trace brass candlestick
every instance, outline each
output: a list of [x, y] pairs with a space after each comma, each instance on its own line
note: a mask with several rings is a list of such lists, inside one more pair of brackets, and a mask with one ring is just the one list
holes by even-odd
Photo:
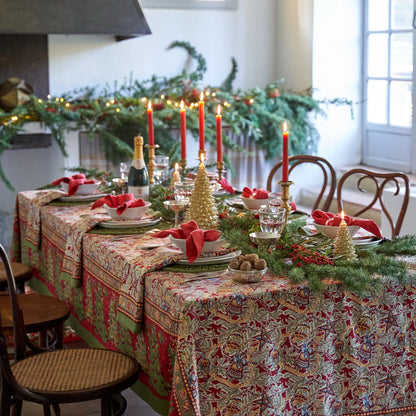
[[154, 175], [155, 163], [154, 161], [155, 149], [160, 147], [156, 144], [152, 145], [146, 144], [145, 147], [148, 148], [149, 154], [148, 170], [149, 172], [149, 182], [150, 184], [154, 184]]
[[285, 209], [286, 211], [286, 225], [288, 222], [288, 220], [291, 209], [291, 207], [289, 203], [290, 197], [290, 192], [289, 190], [290, 186], [294, 184], [294, 182], [292, 181], [282, 182], [284, 181], [278, 181], [278, 183], [281, 187], [281, 197], [282, 203], [281, 207]]
[[226, 172], [225, 167], [225, 165], [223, 161], [219, 162], [217, 161], [218, 180], [220, 181], [222, 179], [222, 175]]
[[184, 171], [185, 173], [185, 171], [187, 168], [187, 159], [181, 159], [179, 163], [183, 173]]

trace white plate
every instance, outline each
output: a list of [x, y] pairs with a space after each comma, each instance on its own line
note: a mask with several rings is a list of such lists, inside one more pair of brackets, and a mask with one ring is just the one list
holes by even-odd
[[358, 239], [352, 239], [354, 245], [358, 248], [369, 248], [374, 247], [379, 244], [382, 240], [381, 238], [377, 237], [368, 237], [370, 238]]
[[99, 224], [100, 227], [107, 228], [118, 229], [131, 228], [154, 225], [161, 221], [161, 217], [153, 219], [129, 220], [112, 220], [104, 221]]
[[61, 201], [69, 201], [67, 202], [74, 201], [83, 201], [85, 202], [94, 201], [107, 195], [108, 194], [93, 194], [89, 195], [80, 195], [64, 196], [58, 199]]
[[226, 199], [225, 202], [227, 205], [232, 206], [237, 206], [243, 208], [245, 207], [245, 205], [241, 198], [232, 198], [230, 199]]
[[220, 264], [227, 263], [232, 259], [236, 257], [241, 254], [241, 251], [237, 251], [231, 252], [224, 255], [211, 257], [201, 257], [197, 259], [192, 263], [189, 263], [187, 259], [182, 259], [177, 261], [177, 264], [188, 265], [199, 265]]

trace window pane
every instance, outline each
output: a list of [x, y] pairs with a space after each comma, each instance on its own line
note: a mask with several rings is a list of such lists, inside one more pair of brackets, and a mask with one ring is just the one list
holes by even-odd
[[370, 31], [385, 30], [389, 29], [389, 4], [388, 0], [369, 0], [368, 5], [368, 30]]
[[412, 28], [413, 12], [413, 0], [392, 0], [392, 15], [391, 24], [393, 30], [404, 29], [408, 29], [408, 30]]
[[370, 34], [368, 38], [368, 75], [371, 77], [387, 77], [388, 61], [388, 34]]
[[413, 56], [412, 58], [413, 50], [413, 42], [411, 33], [401, 33], [397, 34], [392, 34], [391, 39], [391, 77], [395, 77], [411, 79], [413, 68]]
[[368, 80], [367, 97], [367, 121], [372, 123], [387, 124], [387, 116], [386, 112], [387, 108], [387, 88], [388, 86], [387, 81], [375, 80]]
[[392, 81], [390, 88], [390, 124], [395, 126], [410, 127], [412, 120], [412, 82]]

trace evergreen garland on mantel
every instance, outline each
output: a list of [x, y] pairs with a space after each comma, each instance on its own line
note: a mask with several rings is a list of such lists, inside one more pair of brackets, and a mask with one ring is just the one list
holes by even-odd
[[[178, 105], [182, 99], [187, 107], [187, 128], [193, 133], [194, 137], [198, 137], [198, 113], [196, 104], [199, 100], [200, 90], [206, 93], [206, 123], [205, 138], [211, 143], [215, 144], [215, 117], [217, 104], [223, 105], [223, 121], [236, 135], [245, 134], [256, 143], [256, 148], [265, 150], [268, 159], [281, 154], [281, 125], [283, 121], [288, 121], [291, 133], [290, 154], [311, 153], [316, 147], [319, 136], [317, 131], [310, 120], [310, 112], [323, 113], [319, 105], [323, 103], [312, 98], [310, 91], [295, 93], [283, 90], [280, 82], [269, 83], [265, 88], [256, 87], [246, 91], [234, 90], [232, 85], [238, 70], [237, 64], [233, 58], [231, 72], [226, 78], [222, 86], [201, 86], [201, 82], [206, 71], [206, 61], [189, 43], [176, 41], [171, 44], [168, 49], [180, 47], [185, 49], [197, 64], [195, 71], [188, 73], [184, 70], [180, 75], [172, 78], [159, 77], [155, 75], [148, 81], [130, 81], [119, 87], [109, 88], [98, 94], [93, 87], [46, 99], [31, 95], [30, 101], [17, 107], [10, 112], [0, 111], [0, 155], [10, 147], [10, 139], [19, 131], [23, 130], [26, 122], [38, 121], [51, 130], [62, 152], [66, 156], [65, 131], [70, 130], [86, 131], [91, 139], [97, 134], [101, 137], [107, 158], [115, 163], [132, 156], [133, 138], [140, 132], [147, 139], [147, 126], [146, 109], [148, 100], [152, 101], [154, 112], [154, 125], [156, 141], [160, 146], [159, 154], [169, 154], [174, 161], [180, 159], [179, 141], [173, 133], [180, 125]], [[223, 137], [224, 145], [234, 149], [238, 148], [225, 129]], [[0, 176], [10, 189], [14, 188], [6, 177], [0, 163]], [[336, 99], [325, 103], [352, 105], [348, 100]]]

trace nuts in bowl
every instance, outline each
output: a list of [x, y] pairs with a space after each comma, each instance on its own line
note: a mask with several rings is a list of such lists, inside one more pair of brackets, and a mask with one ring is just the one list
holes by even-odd
[[239, 282], [244, 283], [248, 283], [259, 282], [267, 271], [268, 270], [266, 261], [264, 259], [260, 259], [257, 254], [253, 253], [254, 254], [241, 255], [234, 259], [229, 263], [228, 269], [230, 273], [233, 280]]

